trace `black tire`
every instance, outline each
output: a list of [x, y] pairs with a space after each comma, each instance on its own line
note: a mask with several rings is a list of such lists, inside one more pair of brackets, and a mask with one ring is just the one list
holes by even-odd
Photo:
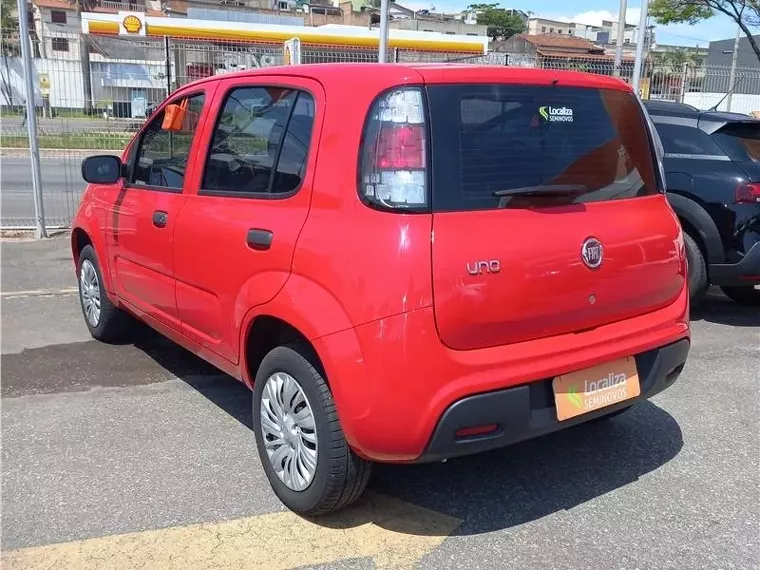
[[684, 232], [684, 237], [687, 257], [688, 271], [688, 281], [690, 297], [690, 303], [692, 307], [696, 307], [702, 300], [706, 294], [709, 287], [708, 275], [704, 256], [697, 242], [688, 234]]
[[[276, 495], [287, 508], [304, 516], [319, 516], [344, 508], [359, 498], [367, 485], [371, 470], [371, 463], [357, 456], [350, 448], [343, 434], [333, 398], [316, 357], [307, 345], [296, 344], [274, 348], [265, 356], [256, 374], [253, 393], [253, 427], [260, 459], [267, 477]], [[317, 439], [317, 468], [309, 486], [304, 491], [295, 491], [286, 486], [276, 474], [265, 448], [261, 424], [261, 402], [265, 384], [270, 377], [277, 372], [283, 372], [294, 378], [303, 391], [314, 416]]]
[[[134, 322], [131, 316], [118, 309], [111, 301], [104, 287], [102, 275], [97, 256], [94, 249], [91, 245], [87, 245], [81, 251], [78, 262], [77, 273], [80, 305], [85, 323], [92, 337], [100, 341], [108, 343], [117, 342], [126, 338], [132, 329]], [[95, 325], [88, 319], [83, 298], [82, 269], [85, 262], [89, 262], [96, 271], [100, 302], [100, 317]]]
[[760, 306], [760, 290], [755, 289], [754, 286], [740, 286], [736, 287], [720, 287], [724, 294], [734, 301], [743, 305], [754, 306]]

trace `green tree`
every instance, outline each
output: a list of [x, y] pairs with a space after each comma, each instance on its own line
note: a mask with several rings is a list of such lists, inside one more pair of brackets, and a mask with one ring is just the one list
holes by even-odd
[[487, 32], [488, 36], [494, 40], [501, 37], [507, 39], [516, 34], [524, 32], [527, 29], [525, 23], [519, 15], [515, 13], [502, 8], [497, 4], [472, 4], [467, 9], [475, 12], [477, 16], [477, 23], [488, 27]]
[[760, 47], [753, 37], [750, 27], [760, 25], [760, 0], [654, 0], [650, 6], [649, 12], [656, 22], [663, 25], [674, 23], [686, 23], [693, 25], [701, 21], [711, 18], [720, 12], [735, 21], [747, 38], [755, 54], [760, 62]]

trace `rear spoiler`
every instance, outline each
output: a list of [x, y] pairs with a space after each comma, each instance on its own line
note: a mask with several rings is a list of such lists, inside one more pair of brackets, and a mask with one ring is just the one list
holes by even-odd
[[737, 113], [703, 113], [698, 120], [698, 128], [707, 134], [711, 135], [728, 125], [739, 124], [754, 124], [760, 127], [760, 120], [754, 118], [748, 115], [744, 115]]

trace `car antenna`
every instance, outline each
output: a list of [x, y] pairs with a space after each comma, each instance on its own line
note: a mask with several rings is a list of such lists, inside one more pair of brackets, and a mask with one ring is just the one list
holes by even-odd
[[734, 83], [734, 84], [722, 98], [712, 107], [707, 110], [709, 111], [716, 111], [721, 103], [737, 88], [739, 84], [745, 77], [738, 77]]

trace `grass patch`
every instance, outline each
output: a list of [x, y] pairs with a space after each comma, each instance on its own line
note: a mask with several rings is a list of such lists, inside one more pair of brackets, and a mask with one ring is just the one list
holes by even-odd
[[[44, 149], [78, 149], [101, 150], [121, 150], [128, 144], [132, 137], [130, 133], [62, 133], [60, 134], [44, 134], [39, 136], [39, 148]], [[7, 148], [29, 148], [28, 136], [12, 134], [13, 135], [3, 135], [0, 139], [0, 146]]]

